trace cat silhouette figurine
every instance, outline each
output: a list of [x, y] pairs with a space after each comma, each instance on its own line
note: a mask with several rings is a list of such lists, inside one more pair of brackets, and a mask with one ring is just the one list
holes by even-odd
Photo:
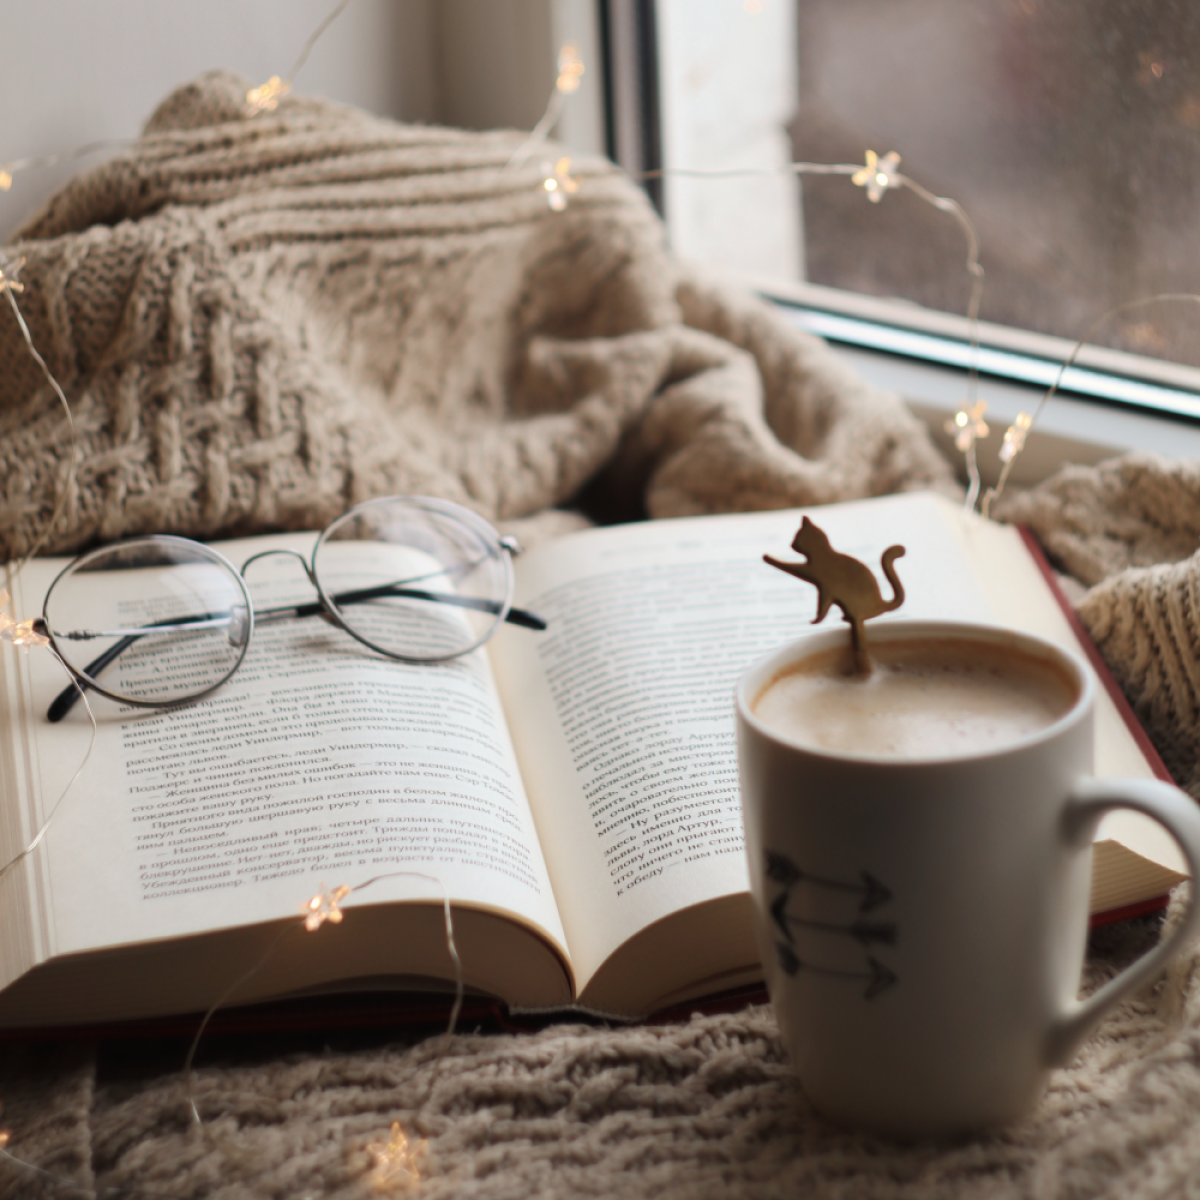
[[885, 601], [872, 571], [859, 560], [833, 549], [826, 534], [806, 516], [792, 543], [792, 548], [806, 557], [806, 561], [797, 563], [784, 562], [767, 555], [762, 556], [768, 564], [814, 585], [818, 592], [818, 606], [814, 624], [823, 621], [832, 605], [836, 605], [850, 625], [854, 651], [861, 659], [865, 652], [863, 621], [899, 608], [905, 599], [904, 588], [893, 567], [894, 560], [907, 553], [903, 545], [893, 545], [883, 552], [881, 566], [893, 590], [892, 598]]

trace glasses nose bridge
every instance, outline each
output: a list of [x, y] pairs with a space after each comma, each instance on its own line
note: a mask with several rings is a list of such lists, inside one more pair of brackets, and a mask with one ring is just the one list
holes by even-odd
[[311, 565], [305, 555], [296, 550], [287, 548], [277, 548], [259, 552], [244, 561], [240, 572], [244, 579], [248, 569], [253, 563], [272, 556], [284, 556], [291, 557], [300, 562], [307, 578], [314, 588], [318, 588]]

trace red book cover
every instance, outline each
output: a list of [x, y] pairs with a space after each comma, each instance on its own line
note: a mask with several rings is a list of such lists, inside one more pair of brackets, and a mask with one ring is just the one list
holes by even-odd
[[[1174, 782], [1161, 757], [1141, 725], [1095, 644], [1060, 586], [1056, 575], [1035, 535], [1026, 526], [1019, 526], [1019, 531], [1026, 547], [1071, 627], [1098, 679], [1109, 695], [1155, 776], [1168, 783]], [[1092, 928], [1165, 909], [1168, 899], [1166, 895], [1119, 908], [1093, 914], [1090, 923]]]

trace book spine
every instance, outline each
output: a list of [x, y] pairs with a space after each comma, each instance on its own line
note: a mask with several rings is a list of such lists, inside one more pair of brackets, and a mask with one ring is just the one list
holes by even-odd
[[[1042, 575], [1077, 639], [1101, 685], [1105, 688], [1155, 776], [1164, 782], [1175, 783], [1157, 751], [1074, 608], [1060, 586], [1057, 577], [1036, 537], [1027, 526], [1017, 527], [1027, 549]], [[1091, 914], [1089, 925], [1094, 928], [1166, 909], [1169, 897], [1162, 896], [1112, 910]]]

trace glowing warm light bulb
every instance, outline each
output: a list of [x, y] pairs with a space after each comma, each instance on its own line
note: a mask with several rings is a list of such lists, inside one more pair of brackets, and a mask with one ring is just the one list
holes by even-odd
[[545, 161], [542, 165], [542, 171], [544, 176], [543, 187], [546, 193], [549, 207], [556, 212], [564, 211], [568, 203], [567, 196], [579, 192], [579, 182], [569, 175], [571, 161], [569, 157], [563, 157], [554, 164]]
[[310, 932], [317, 931], [326, 920], [336, 925], [343, 920], [344, 914], [339, 906], [341, 901], [352, 892], [352, 888], [344, 884], [331, 891], [321, 884], [318, 893], [302, 906], [300, 911], [305, 917], [305, 928]]
[[569, 94], [579, 89], [581, 78], [585, 72], [585, 68], [576, 44], [568, 41], [561, 49], [558, 58], [558, 75], [556, 85], [558, 91]]
[[851, 177], [853, 184], [866, 188], [869, 201], [879, 203], [885, 191], [899, 184], [899, 168], [900, 157], [897, 152], [891, 151], [881, 158], [872, 150], [866, 150], [865, 155], [865, 166], [856, 171]]
[[379, 1191], [399, 1189], [412, 1190], [420, 1184], [420, 1166], [427, 1150], [427, 1142], [423, 1139], [410, 1141], [399, 1121], [392, 1123], [389, 1139], [385, 1142], [369, 1143], [366, 1148], [372, 1159], [373, 1165], [369, 1178], [371, 1185]]
[[980, 400], [968, 409], [959, 410], [952, 419], [946, 421], [944, 427], [946, 432], [954, 436], [956, 449], [965, 454], [980, 439], [988, 437], [989, 427], [983, 418], [987, 408], [986, 401]]
[[1023, 412], [1018, 414], [1016, 420], [1006, 431], [1004, 435], [1004, 441], [999, 453], [1000, 460], [1005, 463], [1011, 462], [1024, 448], [1028, 433], [1032, 426], [1033, 420], [1032, 416]]
[[11, 169], [5, 168], [0, 168], [0, 190], [8, 191], [11, 188], [13, 180]]
[[291, 87], [289, 82], [281, 80], [279, 76], [272, 76], [267, 82], [247, 92], [245, 113], [246, 117], [253, 117], [264, 111], [272, 111], [276, 109], [280, 99], [290, 93]]
[[0, 252], [0, 292], [7, 290], [17, 293], [23, 292], [24, 286], [17, 278], [17, 274], [24, 265], [26, 259], [22, 257], [14, 261], [8, 259]]
[[10, 601], [9, 593], [5, 590], [0, 590], [0, 640], [7, 641], [17, 647], [27, 648], [47, 646], [50, 638], [34, 630], [34, 617], [19, 622], [12, 619], [3, 609]]

